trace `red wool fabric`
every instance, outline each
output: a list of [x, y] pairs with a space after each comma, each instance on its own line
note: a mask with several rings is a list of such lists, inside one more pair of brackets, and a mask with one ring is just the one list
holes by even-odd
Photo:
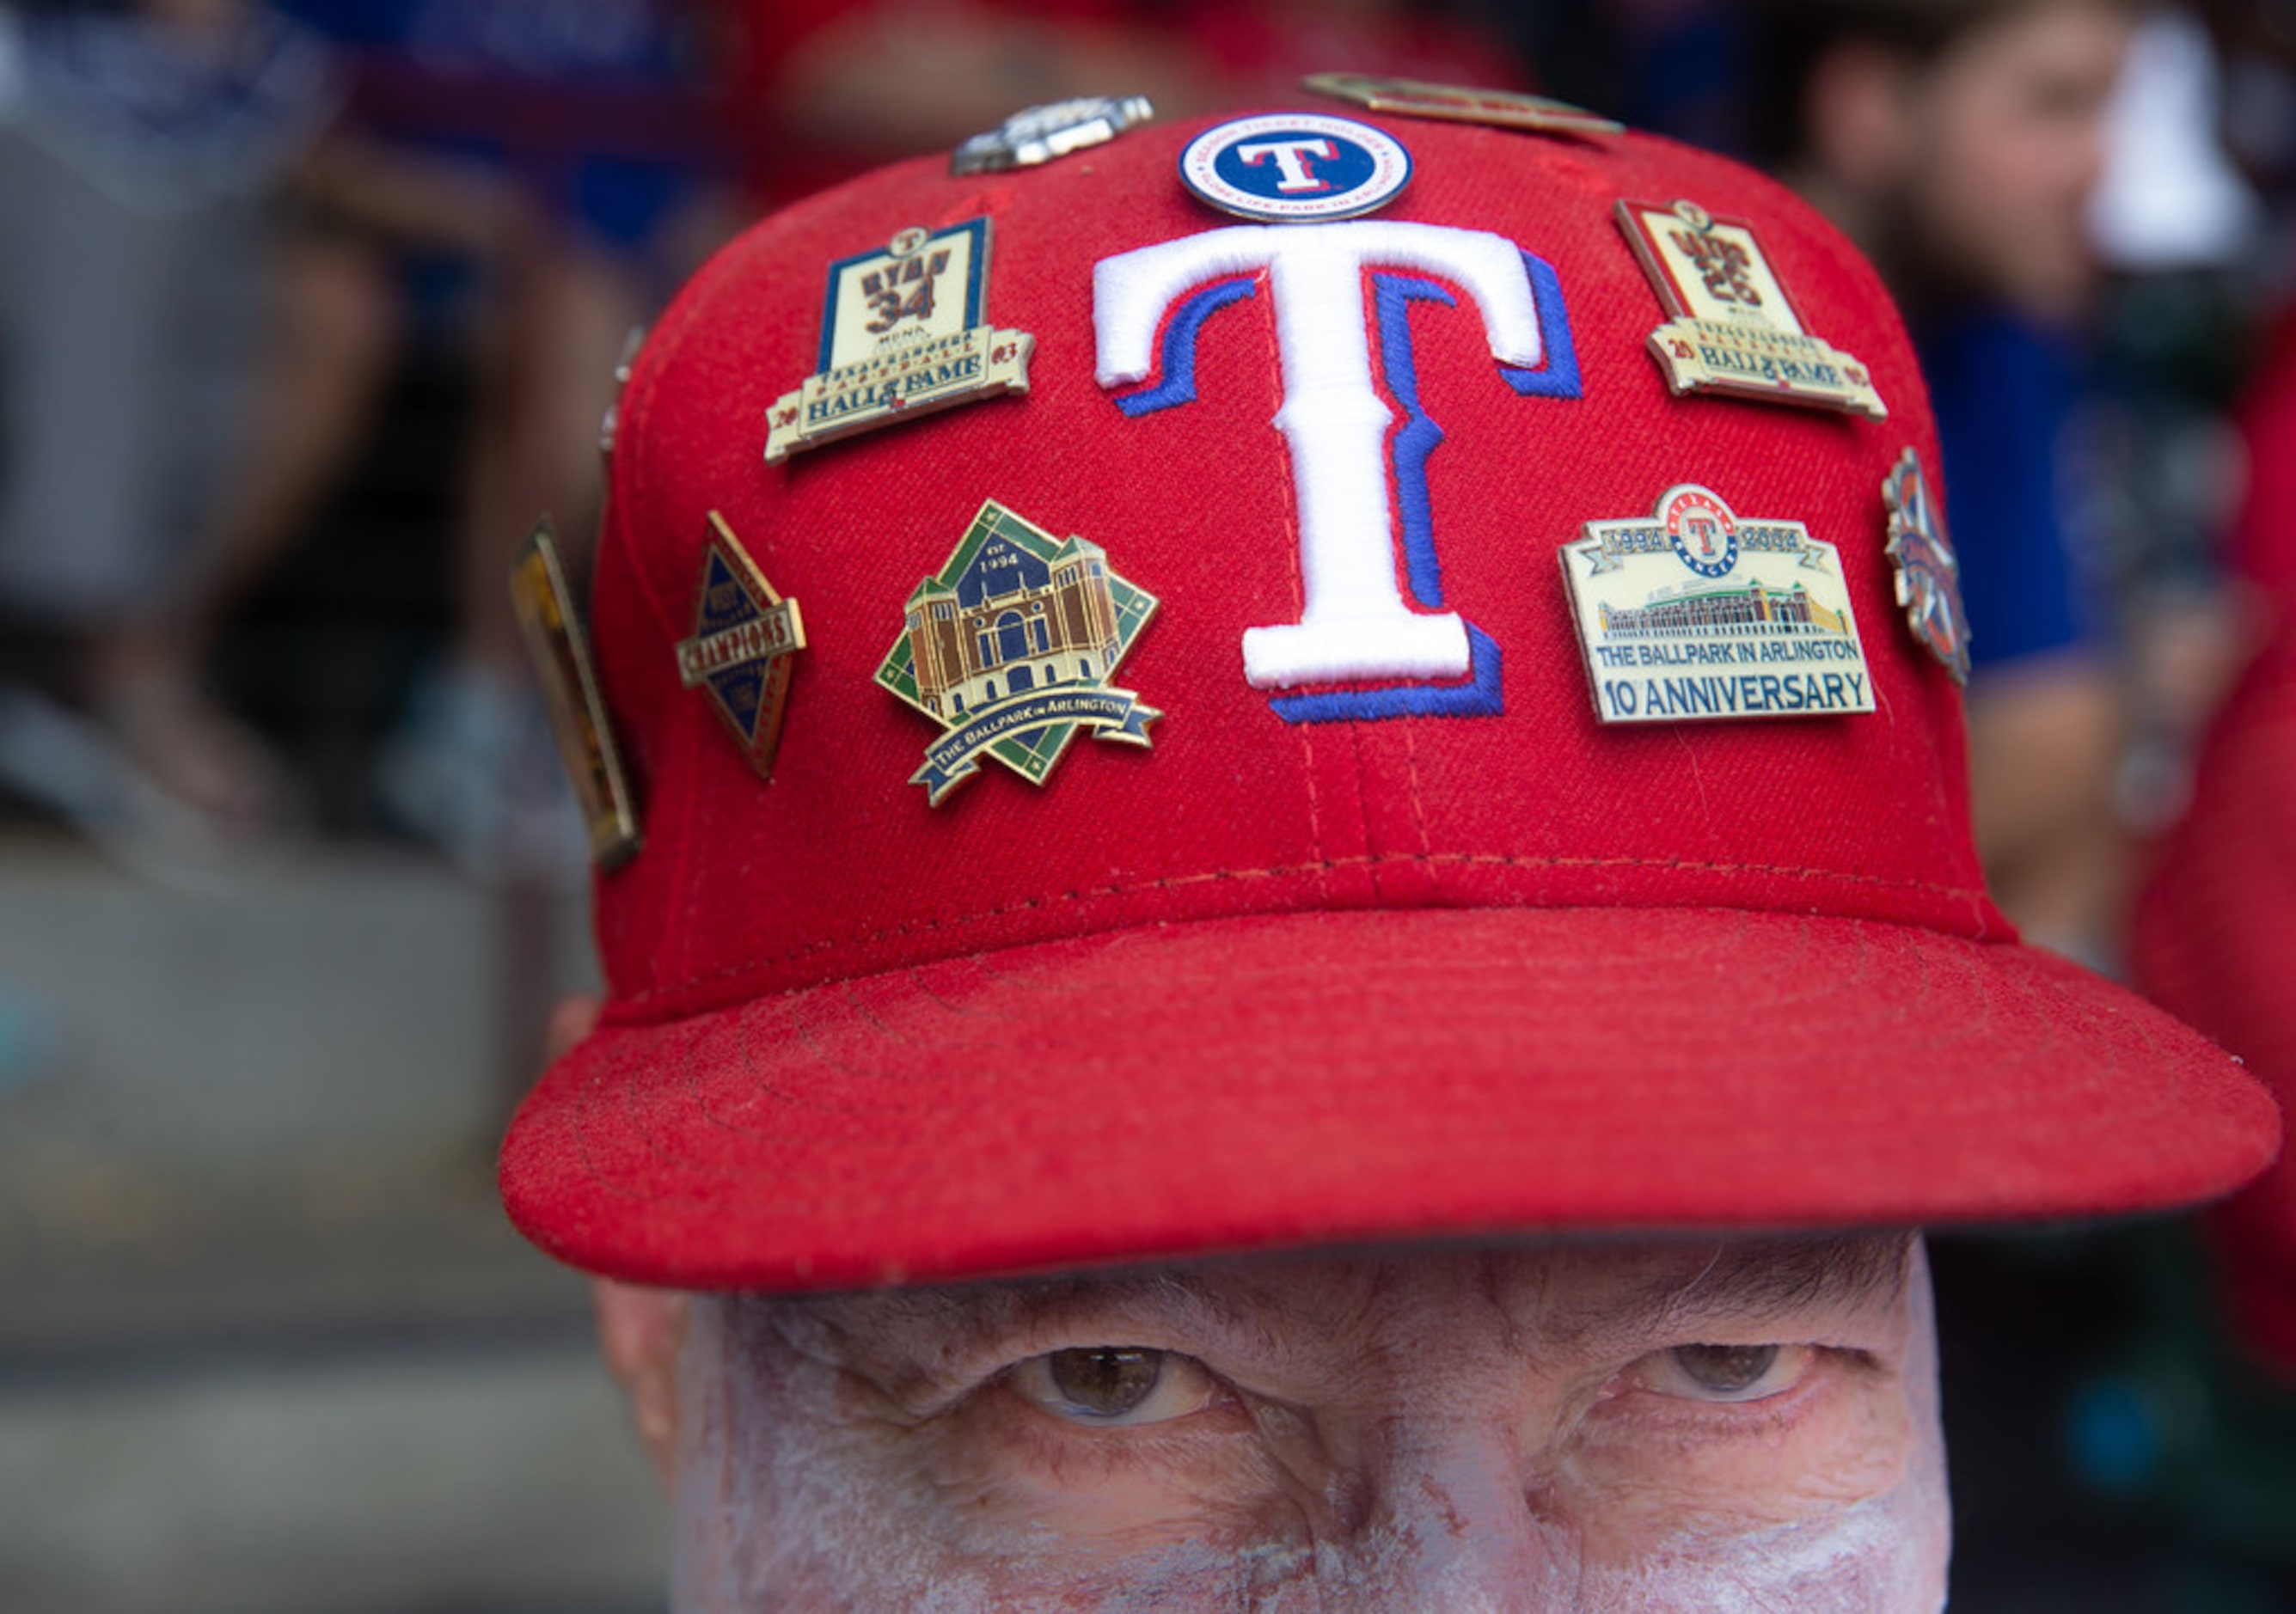
[[[735, 242], [687, 289], [647, 342], [624, 397], [592, 610], [605, 698], [641, 794], [645, 848], [598, 886], [598, 935], [612, 995], [602, 1028], [546, 1075], [513, 1124], [502, 1169], [511, 1214], [545, 1248], [587, 1269], [660, 1283], [785, 1290], [980, 1275], [1311, 1243], [1635, 1228], [1857, 1225], [2118, 1212], [2220, 1194], [2264, 1166], [2277, 1130], [2269, 1101], [2200, 1036], [2096, 978], [2021, 947], [1988, 898], [1970, 843], [1958, 692], [1894, 602], [1882, 483], [1909, 446], [1935, 477], [1935, 442], [1912, 351], [1871, 269], [1806, 207], [1736, 165], [1639, 135], [1587, 141], [1365, 115], [1412, 152], [1414, 180], [1378, 217], [1498, 233], [1554, 268], [1584, 387], [1578, 399], [1517, 396], [1502, 379], [1472, 298], [1411, 309], [1419, 401], [1444, 432], [1427, 470], [1444, 598], [1502, 654], [1500, 715], [1294, 725], [1243, 677], [1243, 630], [1299, 618], [1302, 565], [1270, 286], [1210, 315], [1198, 341], [1195, 402], [1134, 420], [1094, 380], [1093, 265], [1117, 253], [1234, 224], [1184, 191], [1177, 156], [1208, 120], [1151, 127], [1034, 170], [959, 179], [937, 157], [897, 167], [794, 207]], [[1878, 701], [1873, 715], [1607, 727], [1597, 724], [1557, 553], [1588, 521], [1648, 517], [1664, 489], [1708, 486], [1743, 520], [1794, 520], [1838, 549]], [[1078, 740], [1040, 788], [993, 763], [937, 809], [909, 780], [938, 728], [872, 683], [918, 581], [939, 569], [988, 498], [1057, 537], [1082, 536], [1161, 602], [1115, 680], [1161, 712], [1149, 750]], [[827, 266], [894, 236], [987, 216], [995, 233], [983, 318], [1036, 337], [1029, 389], [765, 463], [766, 411], [816, 368]], [[1669, 392], [1644, 344], [1666, 314], [1611, 217], [1616, 201], [1680, 199], [1751, 224], [1808, 330], [1867, 364], [1890, 418]], [[678, 669], [715, 509], [807, 622], [777, 763], [760, 782]]]

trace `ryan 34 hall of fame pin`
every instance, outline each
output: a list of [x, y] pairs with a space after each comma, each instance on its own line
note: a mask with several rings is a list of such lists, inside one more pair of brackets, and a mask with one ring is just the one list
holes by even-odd
[[805, 634], [798, 602], [776, 593], [718, 511], [708, 514], [712, 535], [704, 550], [693, 635], [676, 646], [680, 676], [686, 689], [702, 689], [754, 773], [769, 780], [783, 724], [796, 652], [805, 649]]
[[1034, 338], [1027, 332], [993, 328], [985, 314], [991, 241], [990, 220], [982, 216], [937, 230], [906, 228], [886, 244], [831, 265], [816, 372], [769, 411], [766, 460], [777, 463], [790, 454], [893, 422], [1008, 392], [1027, 392]]
[[514, 610], [543, 690], [554, 735], [585, 818], [593, 859], [610, 871], [625, 862], [641, 848], [641, 833], [627, 775], [619, 753], [581, 619], [562, 569], [546, 517], [536, 525], [513, 562], [511, 581]]
[[1671, 318], [1653, 331], [1648, 342], [1672, 393], [1712, 392], [1764, 401], [1840, 409], [1882, 420], [1888, 412], [1862, 362], [1808, 332], [1747, 221], [1718, 218], [1686, 200], [1668, 204], [1620, 201], [1616, 219]]
[[1894, 564], [1896, 602], [1906, 610], [1910, 630], [1961, 684], [1966, 685], [1970, 671], [1970, 631], [1958, 582], [1958, 561], [1914, 449], [1908, 447], [1886, 477], [1883, 487], [1888, 533], [1886, 552]]
[[1664, 491], [1649, 517], [1587, 523], [1580, 541], [1562, 546], [1561, 556], [1600, 720], [1606, 724], [1829, 715], [1874, 711], [1873, 686], [1836, 550], [1796, 521], [1738, 517], [1715, 491], [1685, 483]]
[[1148, 748], [1148, 725], [1162, 715], [1111, 680], [1160, 602], [1112, 570], [1103, 549], [1078, 537], [1059, 540], [991, 499], [984, 503], [944, 568], [921, 582], [906, 604], [904, 629], [875, 672], [875, 682], [942, 728], [910, 782], [923, 786], [933, 807], [979, 771], [982, 757], [990, 758], [1040, 785], [1080, 731], [1103, 741]]

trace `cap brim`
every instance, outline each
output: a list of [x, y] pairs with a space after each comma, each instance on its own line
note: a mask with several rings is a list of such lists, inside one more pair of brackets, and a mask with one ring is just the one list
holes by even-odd
[[2121, 988], [2049, 954], [1879, 922], [1724, 910], [1509, 909], [1319, 913], [1168, 925], [1020, 948], [793, 992], [667, 1023], [605, 1025], [553, 1069], [521, 1109], [504, 1151], [503, 1184], [512, 1216], [537, 1242], [581, 1268], [637, 1281], [698, 1288], [820, 1289], [987, 1277], [1261, 1249], [1563, 1232], [1860, 1226], [2072, 1217], [2176, 1206], [2225, 1193], [2269, 1164], [2280, 1134], [2273, 1102], [2217, 1047]]

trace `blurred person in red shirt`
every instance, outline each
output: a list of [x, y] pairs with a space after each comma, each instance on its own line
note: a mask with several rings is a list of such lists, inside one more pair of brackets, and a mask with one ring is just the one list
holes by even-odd
[[[2185, 814], [2158, 843], [2132, 915], [2130, 960], [2136, 983], [2156, 1001], [2218, 1040], [2268, 1085], [2286, 1114], [2296, 1113], [2296, 1000], [2287, 987], [2296, 954], [2287, 916], [2296, 905], [2296, 528], [2286, 505], [2264, 503], [2251, 492], [2228, 553], [2267, 636], [2217, 715], [2196, 758]], [[2156, 1349], [2133, 1386], [2154, 1408], [2160, 1446], [2149, 1479], [2184, 1516], [2191, 1533], [2296, 1585], [2286, 1506], [2296, 1487], [2296, 1169], [2284, 1159], [2257, 1183], [2198, 1219], [2206, 1275], [2178, 1296], [2193, 1321]], [[2282, 341], [2253, 388], [2239, 422], [2259, 463], [2254, 486], [2267, 492], [2284, 480], [2293, 349]]]

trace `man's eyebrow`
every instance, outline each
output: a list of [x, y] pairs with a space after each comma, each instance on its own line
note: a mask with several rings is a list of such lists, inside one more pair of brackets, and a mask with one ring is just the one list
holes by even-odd
[[[922, 1378], [947, 1386], [1004, 1360], [1046, 1348], [1064, 1331], [1106, 1335], [1091, 1342], [1114, 1345], [1206, 1341], [1269, 1363], [1297, 1356], [1300, 1341], [1287, 1341], [1289, 1308], [1252, 1303], [1250, 1296], [1185, 1271], [1150, 1270], [1029, 1281], [875, 1291], [791, 1302], [752, 1297], [755, 1305], [800, 1309], [839, 1341], [834, 1354], [849, 1366], [873, 1361], [888, 1379]], [[1598, 1299], [1542, 1312], [1536, 1327], [1560, 1342], [1682, 1333], [1704, 1323], [1754, 1323], [1816, 1310], [1855, 1310], [1901, 1294], [1911, 1266], [1912, 1232], [1803, 1238], [1729, 1238], [1710, 1245], [1676, 1246], [1676, 1257], [1611, 1287]], [[1649, 1245], [1620, 1251], [1628, 1273], [1647, 1263]], [[1136, 1323], [1144, 1337], [1124, 1338]]]
[[1910, 1271], [1914, 1234], [1908, 1232], [1799, 1239], [1728, 1240], [1716, 1244], [1702, 1268], [1676, 1268], [1570, 1315], [1562, 1326], [1570, 1332], [1583, 1335], [1629, 1329], [1677, 1331], [1707, 1322], [1756, 1323], [1819, 1310], [1857, 1310], [1901, 1295]]
[[[1068, 1325], [1122, 1328], [1128, 1320], [1153, 1318], [1160, 1331], [1209, 1334], [1264, 1352], [1275, 1352], [1281, 1344], [1260, 1317], [1178, 1273], [1148, 1272], [877, 1293], [824, 1305], [847, 1313], [834, 1325], [849, 1338], [890, 1347], [925, 1364], [949, 1368], [1013, 1342], [1045, 1337]], [[1119, 1345], [1135, 1342], [1112, 1337], [1103, 1343]]]

